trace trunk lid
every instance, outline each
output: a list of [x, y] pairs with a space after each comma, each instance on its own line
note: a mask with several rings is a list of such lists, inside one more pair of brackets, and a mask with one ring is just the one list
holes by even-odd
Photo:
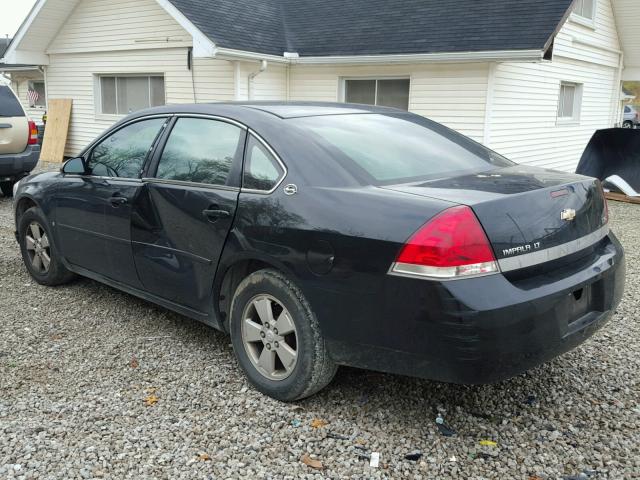
[[583, 176], [531, 167], [513, 166], [482, 173], [437, 180], [415, 184], [394, 185], [383, 188], [447, 201], [471, 207], [480, 221], [503, 271], [515, 270], [562, 258], [587, 248], [603, 238], [608, 232], [606, 225], [606, 203], [597, 180]]

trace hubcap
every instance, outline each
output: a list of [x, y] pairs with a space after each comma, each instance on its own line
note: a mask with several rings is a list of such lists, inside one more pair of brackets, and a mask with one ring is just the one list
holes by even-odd
[[27, 254], [31, 263], [32, 268], [39, 274], [46, 274], [49, 270], [51, 259], [50, 243], [47, 234], [40, 224], [36, 222], [31, 222], [25, 233], [25, 237]]
[[253, 298], [244, 309], [242, 327], [242, 339], [245, 350], [254, 367], [265, 377], [271, 380], [280, 381], [285, 379], [291, 375], [297, 363], [297, 334], [294, 322], [287, 309], [276, 299], [269, 295], [260, 295]]

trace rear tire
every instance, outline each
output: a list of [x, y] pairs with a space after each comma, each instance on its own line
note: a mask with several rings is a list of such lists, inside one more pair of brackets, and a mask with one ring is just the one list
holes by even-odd
[[288, 278], [276, 270], [267, 269], [254, 272], [242, 281], [236, 290], [231, 306], [230, 329], [232, 343], [239, 364], [249, 380], [257, 390], [275, 399], [286, 402], [298, 400], [315, 394], [331, 382], [337, 370], [335, 363], [330, 359], [316, 318], [299, 288]]
[[44, 215], [38, 207], [32, 207], [23, 213], [18, 222], [19, 243], [24, 264], [32, 278], [41, 285], [54, 286], [67, 283], [76, 276], [62, 264], [60, 256], [53, 241], [48, 224]]
[[0, 182], [0, 189], [5, 197], [11, 198], [13, 195], [13, 188], [14, 182], [12, 181], [7, 181], [5, 182]]
[[632, 121], [624, 121], [622, 127], [626, 129], [633, 129], [634, 127], [634, 125]]

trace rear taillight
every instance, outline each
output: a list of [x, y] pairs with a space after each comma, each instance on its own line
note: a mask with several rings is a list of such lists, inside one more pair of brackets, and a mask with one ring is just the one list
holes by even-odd
[[391, 269], [392, 274], [441, 279], [452, 279], [464, 277], [488, 275], [499, 272], [494, 253], [484, 231], [472, 209], [465, 205], [448, 209], [436, 216], [415, 233], [403, 247]]
[[598, 181], [598, 187], [602, 197], [604, 205], [603, 209], [602, 218], [602, 224], [604, 225], [608, 224], [609, 220], [609, 214], [608, 201], [601, 181]]
[[28, 145], [37, 145], [38, 143], [38, 130], [36, 125], [34, 121], [29, 121], [28, 124], [29, 134]]

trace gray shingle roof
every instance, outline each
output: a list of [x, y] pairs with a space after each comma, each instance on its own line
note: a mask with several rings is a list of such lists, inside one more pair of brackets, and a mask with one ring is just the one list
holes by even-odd
[[3, 58], [5, 52], [11, 42], [11, 38], [0, 38], [0, 59]]
[[494, 51], [499, 50], [543, 50], [566, 16], [573, 0], [234, 0], [170, 0], [182, 13], [216, 44], [221, 47], [268, 54], [281, 55], [285, 52], [296, 52], [301, 56], [358, 55]]

